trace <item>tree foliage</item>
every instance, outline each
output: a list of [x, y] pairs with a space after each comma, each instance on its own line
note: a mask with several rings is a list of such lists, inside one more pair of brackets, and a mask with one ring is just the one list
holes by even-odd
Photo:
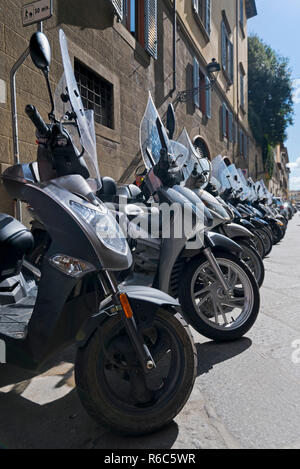
[[287, 137], [287, 130], [288, 126], [293, 124], [294, 109], [293, 108], [293, 87], [290, 68], [288, 59], [277, 54], [272, 48], [267, 45], [256, 35], [253, 35], [248, 38], [249, 102], [249, 122], [255, 138], [258, 143], [263, 147], [265, 160], [267, 162], [271, 147], [284, 142]]

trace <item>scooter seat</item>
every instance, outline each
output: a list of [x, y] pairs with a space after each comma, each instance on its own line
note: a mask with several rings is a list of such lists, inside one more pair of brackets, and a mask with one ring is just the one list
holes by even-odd
[[21, 269], [23, 259], [25, 255], [31, 252], [34, 246], [34, 240], [30, 231], [23, 225], [11, 216], [4, 214], [0, 214], [0, 282], [8, 278], [18, 275]]

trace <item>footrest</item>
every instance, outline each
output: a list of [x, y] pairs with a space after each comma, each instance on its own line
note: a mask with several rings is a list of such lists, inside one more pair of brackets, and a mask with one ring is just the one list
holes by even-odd
[[0, 306], [0, 330], [1, 334], [17, 339], [21, 339], [26, 337], [27, 329], [28, 325], [34, 309], [35, 303], [35, 298], [26, 298], [17, 304], [2, 306]]

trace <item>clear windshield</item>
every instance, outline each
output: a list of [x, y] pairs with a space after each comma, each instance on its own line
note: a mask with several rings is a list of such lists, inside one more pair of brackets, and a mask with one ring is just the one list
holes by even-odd
[[201, 188], [204, 188], [208, 184], [210, 176], [211, 170], [210, 162], [205, 158], [200, 158], [188, 134], [186, 129], [184, 128], [182, 132], [177, 141], [188, 149], [188, 157], [185, 163], [184, 172], [183, 170], [185, 179], [184, 182], [186, 182], [195, 168], [195, 165], [197, 165], [197, 171], [199, 175], [206, 174], [206, 181]]
[[241, 168], [237, 170], [239, 175], [239, 176], [243, 189], [243, 191], [241, 195], [241, 199], [244, 201], [248, 200], [249, 201], [250, 201], [251, 195], [245, 176]]
[[255, 189], [258, 199], [263, 200], [265, 198], [264, 195], [263, 187], [262, 186], [261, 181], [259, 181], [255, 183]]
[[[72, 109], [76, 116], [76, 121], [78, 129], [79, 135], [77, 138], [84, 150], [84, 154], [83, 157], [88, 167], [91, 178], [96, 180], [99, 189], [101, 186], [101, 182], [97, 154], [96, 138], [93, 111], [84, 109], [81, 97], [79, 92], [68, 50], [67, 39], [62, 29], [59, 33], [60, 46], [64, 70], [64, 74], [58, 86], [56, 93], [56, 97], [57, 113], [60, 109], [64, 112], [60, 115], [63, 117], [67, 111]], [[67, 91], [70, 101], [68, 104], [63, 104], [60, 98], [62, 92], [66, 93]], [[68, 125], [67, 129], [75, 140], [74, 142], [78, 149], [78, 142], [76, 142], [76, 132], [72, 131], [72, 127]]]
[[213, 159], [212, 164], [212, 181], [214, 184], [217, 180], [219, 182], [218, 186], [217, 186], [220, 192], [221, 193], [225, 192], [228, 188], [229, 189], [235, 188], [230, 172], [229, 173], [228, 168], [224, 162], [223, 156], [219, 155]]
[[228, 170], [231, 175], [231, 178], [234, 184], [234, 186], [238, 196], [241, 198], [243, 195], [243, 185], [240, 179], [240, 177], [236, 167], [233, 163], [232, 165], [228, 166]]
[[150, 93], [146, 110], [140, 126], [140, 146], [144, 163], [147, 170], [150, 171], [153, 166], [160, 160], [160, 153], [162, 146], [159, 134], [157, 123], [160, 123], [163, 135], [170, 157], [176, 161], [178, 166], [183, 168], [188, 158], [188, 151], [186, 147], [175, 141], [171, 141], [168, 137], [167, 132], [161, 120]]
[[264, 180], [261, 180], [262, 187], [265, 195], [265, 199], [267, 200], [267, 204], [270, 205], [272, 205], [273, 201], [273, 196], [269, 191], [265, 184]]
[[255, 184], [251, 177], [249, 177], [247, 181], [248, 188], [249, 192], [249, 199], [252, 203], [253, 202], [257, 201], [257, 196], [255, 188]]

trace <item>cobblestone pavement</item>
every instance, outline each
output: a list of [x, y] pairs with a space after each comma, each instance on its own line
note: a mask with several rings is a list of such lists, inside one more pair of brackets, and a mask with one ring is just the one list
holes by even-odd
[[247, 337], [236, 343], [217, 345], [194, 333], [199, 358], [198, 375], [193, 393], [188, 403], [174, 423], [160, 432], [150, 436], [135, 439], [118, 437], [97, 426], [86, 414], [81, 406], [74, 387], [73, 364], [74, 352], [71, 348], [41, 376], [35, 377], [25, 372], [5, 366], [0, 366], [0, 446], [7, 448], [58, 448], [154, 449], [266, 448], [300, 448], [300, 365], [292, 364], [293, 342], [300, 339], [300, 236], [300, 219], [297, 214], [290, 226], [285, 240], [273, 250], [270, 258], [266, 260], [266, 280], [262, 292], [262, 306], [259, 320]]

